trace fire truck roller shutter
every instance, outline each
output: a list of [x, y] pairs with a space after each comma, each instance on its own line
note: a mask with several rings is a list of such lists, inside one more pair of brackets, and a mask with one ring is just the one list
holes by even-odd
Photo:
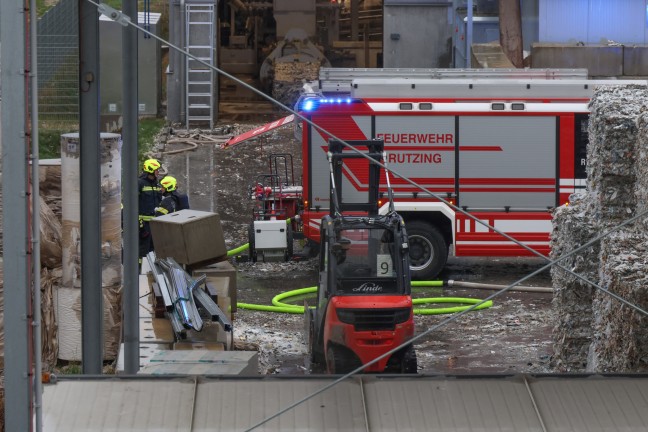
[[412, 273], [412, 278], [419, 280], [430, 280], [435, 278], [439, 274], [446, 264], [448, 256], [448, 244], [440, 230], [434, 224], [421, 220], [415, 220], [409, 221], [405, 218], [406, 222], [405, 225], [408, 237], [410, 261], [410, 266]]

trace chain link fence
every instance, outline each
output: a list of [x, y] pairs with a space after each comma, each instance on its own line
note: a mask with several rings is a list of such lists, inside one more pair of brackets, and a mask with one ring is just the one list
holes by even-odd
[[42, 16], [38, 23], [38, 36], [37, 40], [38, 56], [38, 84], [39, 116], [40, 128], [48, 130], [78, 130], [79, 116], [78, 67], [78, 0], [61, 0], [57, 5]]

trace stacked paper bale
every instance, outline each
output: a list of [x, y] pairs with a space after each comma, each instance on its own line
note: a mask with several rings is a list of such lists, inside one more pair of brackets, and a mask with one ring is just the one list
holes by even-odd
[[287, 106], [292, 108], [299, 98], [304, 82], [309, 81], [317, 80], [319, 75], [320, 62], [294, 61], [282, 61], [274, 63], [274, 78], [272, 88], [272, 96]]
[[[593, 306], [595, 318], [593, 328], [594, 332], [588, 360], [587, 370], [593, 372], [648, 372], [648, 317], [603, 292], [597, 292]], [[601, 271], [601, 285], [613, 293], [644, 310], [648, 310], [648, 235], [636, 226], [630, 229], [624, 229], [611, 235], [602, 243], [600, 259]]]
[[588, 189], [591, 195], [593, 216], [599, 219], [603, 227], [613, 226], [632, 215], [636, 207], [636, 199], [633, 187], [636, 181], [635, 163], [636, 157], [637, 126], [636, 121], [641, 110], [648, 100], [645, 86], [631, 85], [627, 86], [609, 86], [598, 89], [590, 104], [589, 141], [587, 152], [587, 169]]
[[[552, 254], [554, 258], [583, 244], [602, 233], [618, 226], [645, 206], [648, 183], [646, 144], [638, 138], [647, 132], [637, 120], [648, 105], [648, 94], [644, 85], [602, 87], [597, 90], [590, 105], [588, 160], [588, 193], [574, 201], [572, 208], [562, 208], [555, 211]], [[552, 276], [555, 289], [554, 304], [559, 317], [553, 336], [555, 347], [554, 364], [560, 369], [566, 370], [609, 371], [636, 371], [645, 369], [647, 343], [648, 327], [644, 318], [606, 293], [588, 287], [563, 271], [554, 268]], [[584, 251], [565, 261], [564, 265], [612, 292], [645, 309], [646, 302], [644, 265], [647, 243], [645, 228], [639, 231], [635, 224], [602, 239], [599, 246]], [[585, 349], [588, 337], [592, 339], [589, 348]]]
[[[583, 371], [592, 336], [592, 302], [595, 288], [572, 274], [553, 265], [551, 272], [554, 289], [553, 308], [556, 318], [553, 333], [554, 356], [551, 364], [561, 372]], [[561, 206], [554, 211], [553, 228], [551, 243], [551, 259], [555, 260], [584, 245], [596, 235], [594, 224], [586, 210], [587, 206], [584, 195], [573, 195], [569, 206]], [[571, 270], [589, 280], [598, 281], [598, 267], [599, 243], [595, 244], [559, 262], [562, 267]]]
[[[610, 87], [598, 92], [591, 105], [594, 122], [590, 121], [590, 136], [595, 138], [588, 151], [588, 178], [593, 200], [592, 209], [599, 218], [598, 222], [601, 232], [611, 229], [635, 215], [638, 210], [637, 191], [641, 190], [648, 172], [645, 168], [646, 162], [639, 159], [640, 149], [645, 142], [641, 137], [639, 117], [648, 106], [646, 86], [634, 86]], [[587, 370], [595, 372], [615, 371], [620, 372], [645, 370], [648, 366], [648, 359], [640, 361], [648, 352], [648, 344], [642, 342], [648, 333], [645, 318], [636, 317], [637, 312], [602, 291], [596, 291], [593, 306], [595, 319], [593, 325], [593, 338], [587, 362]], [[646, 235], [638, 229], [637, 223], [625, 227], [601, 240], [601, 252], [599, 261], [601, 286], [631, 303], [646, 309], [645, 288]]]

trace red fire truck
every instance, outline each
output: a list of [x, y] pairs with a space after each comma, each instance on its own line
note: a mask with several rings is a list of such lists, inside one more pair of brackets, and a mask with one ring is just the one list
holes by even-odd
[[[450, 253], [456, 256], [529, 256], [533, 253], [422, 190], [426, 189], [467, 213], [542, 254], [548, 254], [553, 208], [567, 203], [570, 195], [585, 188], [589, 109], [588, 104], [598, 85], [647, 84], [643, 81], [593, 81], [587, 79], [587, 71], [580, 69], [505, 70], [499, 69], [464, 70], [452, 69], [354, 69], [322, 68], [318, 81], [306, 84], [295, 109], [309, 121], [297, 123], [303, 149], [303, 235], [318, 245], [321, 217], [329, 213], [330, 193], [327, 177], [329, 170], [326, 154], [329, 140], [384, 140], [387, 167], [396, 174], [392, 178], [396, 210], [405, 220], [408, 234], [412, 278], [433, 279], [443, 268]], [[347, 202], [354, 202], [353, 194], [365, 197], [368, 186], [367, 167], [359, 162], [345, 167], [342, 188]], [[383, 175], [379, 189], [383, 192], [387, 190]], [[270, 125], [285, 124], [291, 116]]]
[[[329, 212], [330, 191], [326, 181], [328, 170], [326, 151], [329, 139], [356, 140], [384, 140], [387, 167], [416, 184], [392, 176], [396, 211], [404, 218], [408, 232], [412, 275], [418, 279], [432, 279], [442, 270], [450, 253], [456, 256], [524, 256], [532, 253], [420, 189], [425, 188], [482, 221], [543, 254], [549, 253], [552, 208], [567, 203], [570, 195], [585, 188], [586, 148], [588, 140], [588, 103], [597, 85], [630, 83], [618, 81], [587, 81], [576, 71], [520, 71], [496, 76], [468, 78], [459, 71], [450, 72], [442, 78], [416, 70], [404, 71], [393, 70], [370, 71], [323, 69], [318, 82], [314, 82], [298, 103], [298, 111], [314, 124], [302, 122], [304, 211], [302, 216], [304, 236], [319, 242], [320, 219]], [[366, 165], [358, 163], [345, 169], [342, 188], [348, 195], [345, 200], [352, 202], [354, 193], [364, 197], [368, 186]], [[386, 190], [383, 176], [381, 190]]]

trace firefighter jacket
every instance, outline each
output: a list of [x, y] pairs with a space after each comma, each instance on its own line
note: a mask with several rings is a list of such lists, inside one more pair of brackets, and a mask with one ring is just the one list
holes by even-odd
[[155, 216], [155, 209], [159, 206], [162, 196], [162, 189], [158, 182], [158, 180], [149, 178], [148, 173], [144, 173], [139, 177], [138, 184], [139, 214], [140, 223], [149, 221]]
[[180, 209], [180, 197], [176, 190], [171, 192], [165, 192], [159, 206], [155, 210], [155, 216], [160, 216], [175, 212]]

